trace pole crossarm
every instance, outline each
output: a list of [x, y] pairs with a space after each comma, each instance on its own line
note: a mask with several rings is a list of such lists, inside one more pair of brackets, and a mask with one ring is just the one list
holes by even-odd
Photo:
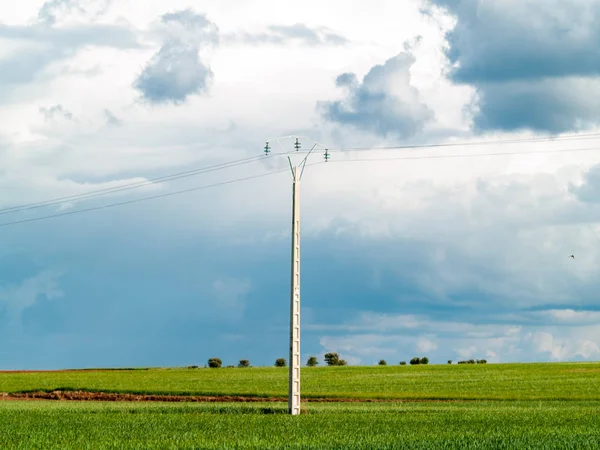
[[[331, 157], [331, 153], [329, 153], [328, 147], [325, 146], [316, 141], [309, 139], [314, 143], [308, 152], [304, 151], [300, 151], [301, 147], [300, 136], [291, 135], [276, 138], [272, 138], [266, 141], [266, 144], [263, 151], [267, 156], [271, 151], [270, 142], [275, 141], [279, 144], [283, 151], [278, 155], [288, 155], [287, 157], [292, 174], [292, 177], [294, 177], [293, 171], [295, 166], [289, 154], [292, 153], [304, 154], [304, 157], [298, 165], [301, 169], [299, 177], [301, 181], [309, 156], [319, 147], [324, 151], [323, 155], [325, 162], [328, 162]], [[294, 147], [295, 151], [286, 151], [281, 141], [286, 139], [294, 139]]]

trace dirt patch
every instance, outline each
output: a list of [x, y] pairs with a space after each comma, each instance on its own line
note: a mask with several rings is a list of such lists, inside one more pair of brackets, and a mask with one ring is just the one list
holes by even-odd
[[[103, 401], [126, 402], [204, 402], [208, 403], [223, 402], [238, 402], [255, 403], [278, 402], [287, 402], [287, 397], [265, 397], [233, 396], [195, 396], [173, 395], [145, 395], [118, 393], [88, 392], [81, 391], [55, 391], [51, 392], [5, 393], [0, 393], [0, 400], [48, 400], [71, 401]], [[412, 403], [431, 402], [460, 402], [468, 400], [445, 400], [423, 399], [368, 399], [346, 398], [302, 398], [301, 402], [326, 403], [371, 403], [408, 402]]]
[[146, 371], [150, 369], [146, 368], [120, 368], [98, 369], [93, 368], [91, 369], [68, 369], [46, 370], [0, 370], [0, 374], [13, 374], [36, 373], [70, 373], [93, 372], [104, 372], [127, 371]]

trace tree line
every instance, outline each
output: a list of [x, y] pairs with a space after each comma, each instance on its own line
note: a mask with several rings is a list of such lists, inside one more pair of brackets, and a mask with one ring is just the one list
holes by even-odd
[[[343, 359], [341, 359], [338, 353], [329, 352], [324, 355], [324, 359], [327, 366], [346, 366], [347, 362]], [[426, 357], [413, 357], [409, 362], [410, 365], [424, 365], [429, 364], [429, 359]], [[209, 358], [207, 366], [210, 368], [222, 368], [222, 359], [214, 357], [216, 358]], [[484, 359], [472, 359], [464, 361], [458, 361], [458, 364], [485, 364], [488, 362]], [[316, 367], [319, 363], [317, 356], [311, 356], [307, 359], [306, 366], [311, 367]], [[287, 367], [287, 360], [284, 358], [276, 358], [274, 365], [276, 367]], [[241, 359], [236, 367], [243, 368], [250, 367], [250, 361], [246, 359]], [[377, 365], [387, 365], [386, 360], [381, 359]], [[398, 363], [403, 366], [407, 364], [405, 360]], [[448, 360], [448, 364], [452, 364], [453, 360]], [[189, 366], [189, 368], [196, 368], [199, 366]], [[233, 368], [233, 365], [229, 365], [228, 368]]]

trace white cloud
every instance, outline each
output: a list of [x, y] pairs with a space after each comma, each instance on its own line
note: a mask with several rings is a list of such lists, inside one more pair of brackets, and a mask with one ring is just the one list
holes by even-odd
[[584, 340], [586, 341], [581, 341], [579, 345], [575, 354], [576, 356], [579, 355], [586, 359], [596, 358], [600, 356], [600, 346], [595, 342]]
[[416, 350], [419, 352], [430, 352], [438, 349], [438, 347], [437, 343], [429, 339], [424, 337], [421, 337], [417, 339]]
[[[425, 316], [418, 317], [420, 324], [418, 330], [404, 328], [400, 326], [393, 329], [384, 327], [390, 318], [381, 314], [380, 319], [383, 326], [379, 327], [373, 314], [367, 321], [360, 319], [366, 315], [358, 314], [357, 319], [348, 321], [337, 326], [325, 326], [309, 327], [311, 331], [338, 333], [321, 336], [320, 343], [328, 351], [336, 351], [349, 357], [372, 358], [384, 357], [402, 360], [410, 359], [415, 351], [423, 356], [428, 356], [432, 363], [442, 363], [449, 359], [486, 359], [490, 362], [535, 361], [543, 361], [592, 360], [600, 355], [600, 324], [585, 326], [546, 325], [542, 323], [534, 323], [527, 325], [517, 325], [490, 323], [479, 323], [442, 321]], [[363, 327], [357, 326], [363, 322]]]
[[49, 300], [53, 300], [62, 297], [64, 294], [59, 285], [59, 279], [63, 273], [54, 270], [45, 270], [32, 277], [26, 279], [17, 285], [7, 284], [0, 285], [0, 311], [4, 310], [7, 321], [7, 329], [18, 334], [20, 327], [21, 313], [26, 309], [36, 303], [38, 295], [45, 295]]

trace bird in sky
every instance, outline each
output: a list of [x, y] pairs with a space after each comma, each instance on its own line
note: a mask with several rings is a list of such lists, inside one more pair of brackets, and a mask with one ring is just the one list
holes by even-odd
[[574, 255], [570, 255], [569, 257], [573, 259], [575, 259]]

